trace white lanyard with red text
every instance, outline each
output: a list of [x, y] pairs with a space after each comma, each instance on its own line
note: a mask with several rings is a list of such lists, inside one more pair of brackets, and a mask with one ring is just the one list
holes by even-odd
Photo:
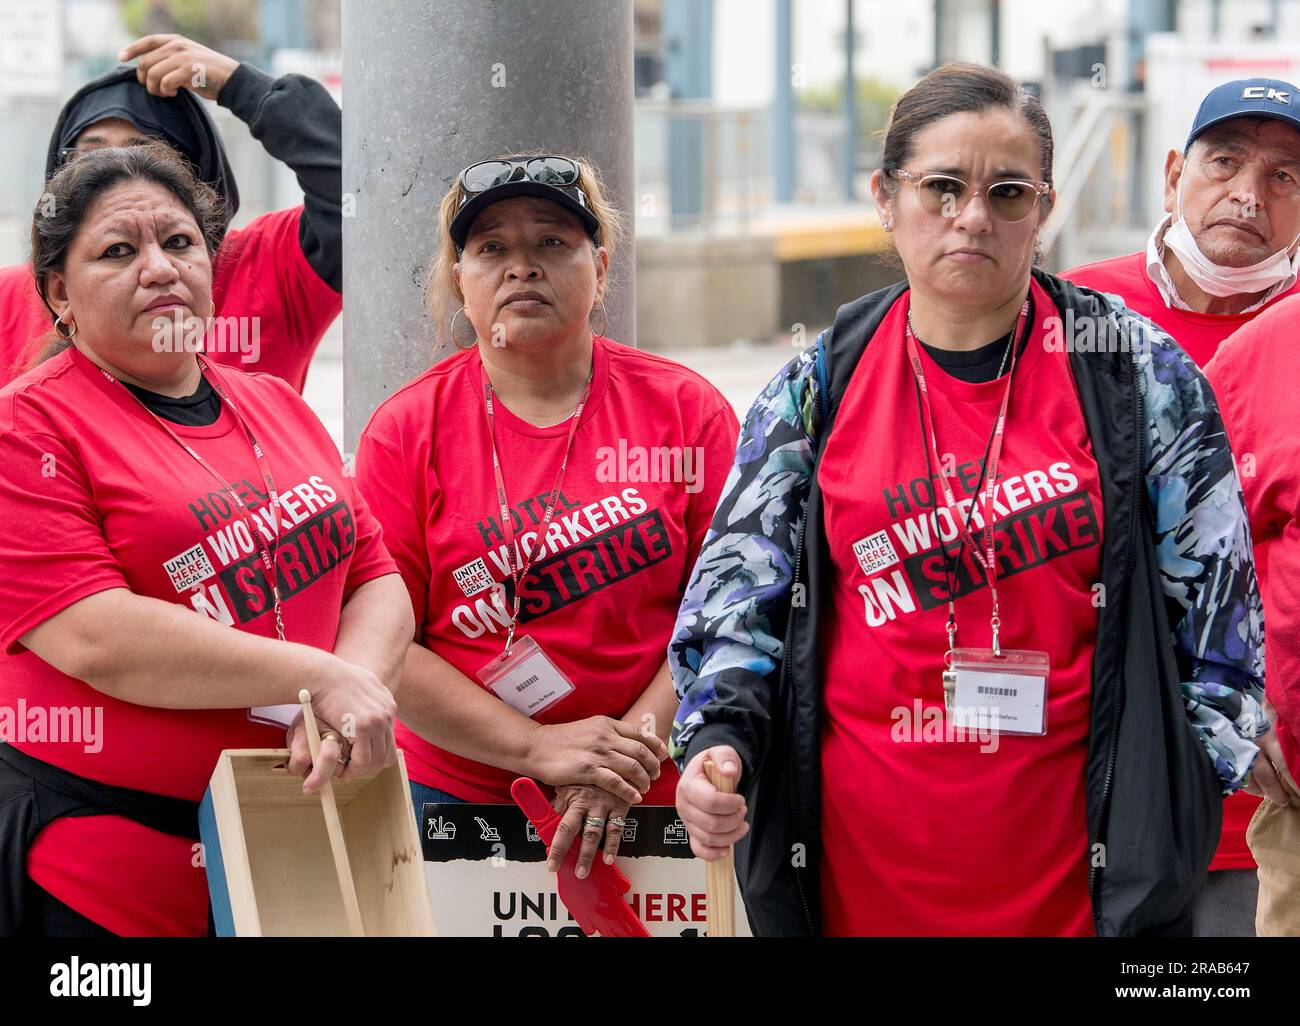
[[[214, 467], [162, 419], [128, 389], [124, 388], [157, 423], [196, 461], [213, 476], [241, 513], [258, 547], [265, 575], [272, 594], [276, 635], [279, 640], [285, 640], [281, 599], [277, 576], [278, 557], [280, 542], [280, 522], [277, 490], [263, 450], [210, 364], [199, 354], [196, 358], [222, 402], [229, 408], [249, 443], [270, 498], [269, 505], [273, 518], [274, 552], [269, 548], [250, 510], [238, 493]], [[120, 384], [116, 378], [102, 367], [98, 369], [111, 382]]]
[[[925, 373], [916, 337], [908, 321], [905, 333], [908, 356], [916, 382], [928, 456], [938, 470], [936, 477], [943, 492], [944, 506], [983, 571], [990, 591], [992, 650], [958, 649], [954, 580], [948, 583], [948, 647], [944, 660], [943, 686], [945, 703], [959, 724], [1009, 733], [1043, 734], [1046, 728], [1046, 683], [1048, 666], [1046, 653], [1002, 650], [999, 635], [1001, 623], [997, 585], [998, 572], [994, 528], [997, 473], [1006, 433], [1008, 411], [1021, 333], [1031, 304], [1026, 296], [1013, 327], [1009, 343], [1011, 350], [1007, 379], [988, 449], [983, 494], [973, 497], [969, 513], [965, 518], [943, 467]], [[982, 521], [983, 546], [971, 533], [970, 522], [977, 510]], [[934, 527], [940, 546], [936, 502]]]
[[571, 419], [562, 459], [530, 552], [525, 556], [520, 542], [516, 559], [516, 539], [495, 432], [495, 392], [480, 360], [480, 377], [502, 530], [505, 541], [505, 556], [510, 572], [514, 592], [513, 609], [507, 612], [502, 582], [493, 586], [490, 596], [500, 615], [509, 617], [504, 652], [478, 671], [479, 679], [502, 699], [525, 715], [534, 716], [553, 705], [574, 690], [574, 686], [531, 637], [515, 638], [522, 598], [521, 584], [541, 554], [550, 524], [553, 520], [582, 413], [590, 394], [594, 369], [594, 352], [593, 367]]

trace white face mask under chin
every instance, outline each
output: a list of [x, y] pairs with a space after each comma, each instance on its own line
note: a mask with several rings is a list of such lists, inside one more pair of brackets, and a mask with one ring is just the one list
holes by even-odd
[[1177, 193], [1175, 219], [1164, 234], [1164, 244], [1176, 254], [1184, 270], [1194, 283], [1205, 293], [1220, 298], [1261, 293], [1296, 278], [1300, 254], [1295, 258], [1288, 257], [1288, 252], [1300, 239], [1300, 235], [1288, 246], [1253, 265], [1238, 268], [1220, 265], [1212, 261], [1203, 253], [1189, 229], [1181, 210], [1181, 178]]

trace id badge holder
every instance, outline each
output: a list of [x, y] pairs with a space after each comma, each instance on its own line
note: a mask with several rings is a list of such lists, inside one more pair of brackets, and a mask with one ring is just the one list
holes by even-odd
[[955, 680], [951, 712], [953, 725], [973, 731], [1040, 736], [1047, 732], [1047, 690], [1051, 660], [1046, 652], [1004, 649], [997, 655], [990, 649], [957, 648], [950, 652], [949, 672]]
[[529, 717], [535, 716], [560, 701], [574, 690], [574, 686], [530, 636], [520, 636], [513, 641], [510, 651], [495, 658], [477, 671], [477, 676], [484, 685], [509, 705]]
[[248, 719], [252, 722], [260, 724], [287, 728], [302, 710], [302, 706], [295, 704], [286, 704], [282, 705], [250, 707], [247, 711]]

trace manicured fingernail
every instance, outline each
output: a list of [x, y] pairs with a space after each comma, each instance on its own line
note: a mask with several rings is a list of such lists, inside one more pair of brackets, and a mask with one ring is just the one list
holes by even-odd
[[731, 775], [735, 770], [735, 766], [734, 762], [729, 761], [722, 764], [722, 771], [727, 775]]
[[125, 54], [127, 53], [126, 49], [123, 49], [118, 53], [117, 58], [119, 61], [123, 61], [127, 59]]
[[585, 879], [587, 875], [587, 869], [584, 867], [578, 867], [574, 875], [579, 879]]
[[607, 865], [613, 864], [615, 858], [611, 855], [607, 854], [604, 856], [604, 860]]

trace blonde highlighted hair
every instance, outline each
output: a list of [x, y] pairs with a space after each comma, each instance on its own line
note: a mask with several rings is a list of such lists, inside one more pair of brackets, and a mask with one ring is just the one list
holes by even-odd
[[[452, 342], [451, 320], [465, 300], [455, 280], [453, 268], [461, 257], [450, 234], [450, 227], [461, 206], [463, 192], [458, 177], [439, 204], [439, 240], [426, 281], [424, 293], [426, 311], [435, 324], [437, 342], [442, 343]], [[596, 167], [586, 159], [570, 156], [579, 169], [579, 185], [587, 197], [589, 208], [599, 224], [599, 245], [604, 247], [612, 258], [623, 236], [624, 226], [623, 218], [605, 196], [604, 184]], [[535, 154], [527, 153], [504, 153], [487, 159], [515, 160], [526, 159]], [[593, 255], [598, 247], [592, 240]]]

